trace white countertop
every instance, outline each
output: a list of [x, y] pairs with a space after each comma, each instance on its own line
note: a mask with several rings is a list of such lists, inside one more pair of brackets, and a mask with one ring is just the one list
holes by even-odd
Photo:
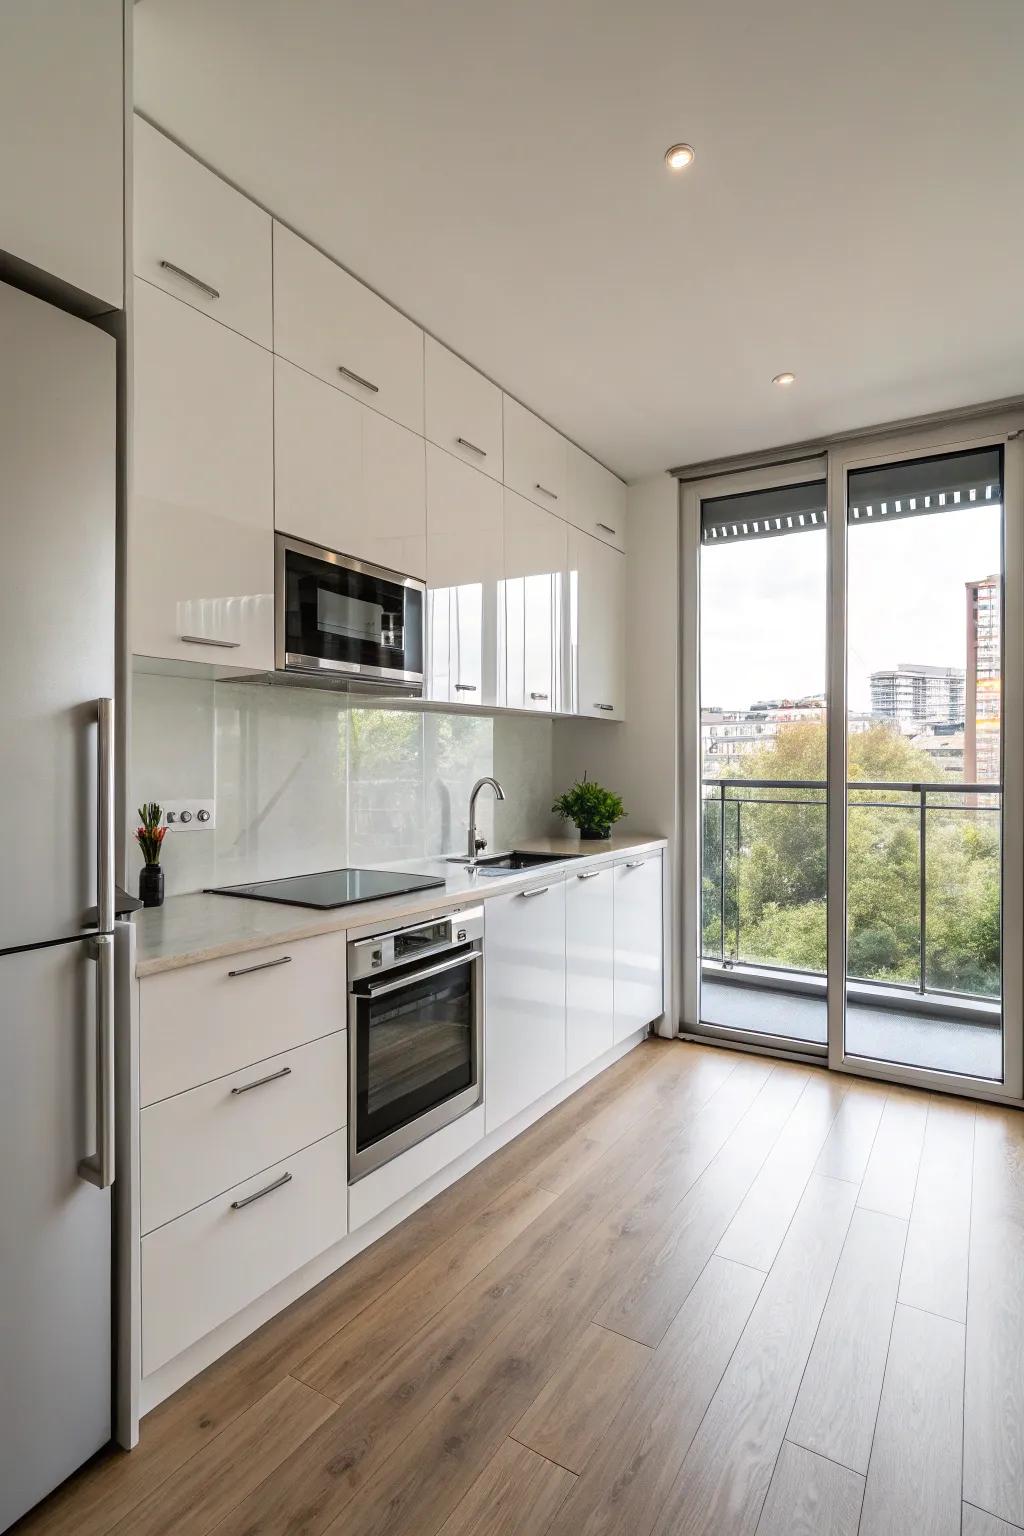
[[[141, 977], [282, 942], [395, 921], [400, 924], [423, 913], [439, 911], [522, 888], [567, 870], [569, 862], [498, 875], [482, 875], [463, 866], [436, 859], [400, 864], [402, 871], [437, 875], [445, 879], [445, 886], [324, 911], [200, 892], [168, 898], [163, 907], [140, 910], [133, 918], [137, 938], [136, 974]], [[619, 833], [604, 841], [582, 842], [576, 836], [528, 839], [516, 845], [525, 851], [549, 853], [587, 867], [666, 847], [666, 839], [653, 835]]]

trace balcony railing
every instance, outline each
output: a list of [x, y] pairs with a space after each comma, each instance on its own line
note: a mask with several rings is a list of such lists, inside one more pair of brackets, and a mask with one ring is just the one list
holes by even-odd
[[[998, 999], [1000, 991], [1001, 786], [993, 785], [945, 782], [847, 782], [847, 943], [849, 980], [914, 993], [969, 999]], [[824, 977], [826, 958], [827, 785], [825, 781], [715, 777], [703, 779], [703, 958], [726, 968], [741, 966], [793, 976]]]

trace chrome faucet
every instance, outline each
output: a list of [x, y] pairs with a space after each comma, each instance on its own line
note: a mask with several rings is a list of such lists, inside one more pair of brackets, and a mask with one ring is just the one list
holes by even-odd
[[489, 785], [493, 788], [496, 800], [501, 801], [505, 799], [504, 791], [496, 779], [488, 775], [477, 780], [471, 791], [469, 802], [467, 853], [469, 863], [474, 863], [478, 855], [486, 846], [486, 841], [477, 837], [476, 826], [476, 801], [482, 788]]

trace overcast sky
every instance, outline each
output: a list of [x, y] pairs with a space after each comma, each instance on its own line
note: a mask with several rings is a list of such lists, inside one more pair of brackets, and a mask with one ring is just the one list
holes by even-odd
[[[907, 662], [966, 668], [966, 582], [1001, 570], [999, 507], [976, 507], [850, 528], [848, 541], [849, 707], [858, 710], [870, 709], [869, 673]], [[742, 710], [758, 699], [802, 696], [825, 691], [825, 532], [811, 532], [701, 549], [702, 705]]]

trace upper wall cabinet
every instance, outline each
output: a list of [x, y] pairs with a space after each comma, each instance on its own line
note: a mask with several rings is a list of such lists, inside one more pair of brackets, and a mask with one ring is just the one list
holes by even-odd
[[134, 128], [134, 273], [268, 349], [272, 346], [271, 218], [262, 210], [137, 116]]
[[568, 443], [560, 434], [509, 396], [503, 395], [504, 446], [504, 483], [521, 495], [563, 518], [568, 516]]
[[505, 619], [502, 703], [509, 707], [555, 713], [567, 708], [564, 648], [568, 551], [566, 524], [562, 519], [543, 510], [506, 488], [503, 493], [503, 518]]
[[598, 540], [571, 527], [568, 531], [569, 562], [570, 710], [576, 714], [608, 719], [622, 719], [625, 713], [625, 555]]
[[500, 483], [503, 473], [501, 391], [487, 379], [432, 338], [425, 336], [425, 414], [427, 439]]
[[134, 457], [131, 508], [129, 594], [131, 648], [136, 654], [266, 669], [273, 668], [273, 359], [267, 351], [149, 284], [136, 281], [134, 321]]
[[426, 574], [425, 444], [421, 437], [360, 404], [280, 358], [275, 358], [275, 514], [275, 526], [280, 532], [423, 580]]
[[429, 443], [427, 447], [427, 662], [426, 695], [433, 700], [492, 705], [498, 701], [497, 664], [499, 629], [498, 611], [502, 593], [502, 489], [495, 482]]
[[0, 32], [0, 268], [3, 272], [5, 254], [77, 290], [83, 310], [95, 313], [123, 307], [124, 225], [124, 12], [122, 0], [4, 0]]
[[569, 443], [569, 494], [566, 514], [569, 520], [583, 531], [620, 550], [625, 550], [627, 493], [625, 484], [590, 456]]
[[274, 352], [422, 436], [424, 429], [424, 392], [423, 331], [328, 258], [275, 221], [273, 229]]

